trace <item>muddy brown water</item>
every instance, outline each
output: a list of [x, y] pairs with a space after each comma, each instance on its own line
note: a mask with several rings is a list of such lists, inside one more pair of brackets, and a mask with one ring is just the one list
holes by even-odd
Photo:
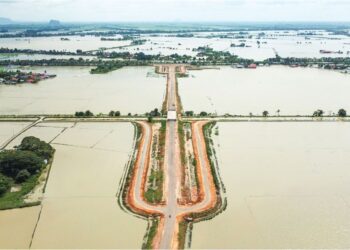
[[27, 131], [25, 135], [33, 135], [46, 140], [53, 140], [52, 145], [56, 150], [55, 156], [43, 201], [40, 219], [37, 218], [41, 207], [19, 209], [6, 211], [0, 211], [1, 232], [0, 237], [0, 248], [28, 248], [36, 223], [37, 225], [32, 242], [32, 248], [63, 248], [76, 249], [97, 248], [101, 249], [122, 248], [141, 248], [142, 240], [147, 226], [146, 222], [122, 211], [118, 204], [116, 195], [118, 191], [118, 187], [131, 151], [132, 146], [134, 127], [129, 123], [42, 123]]
[[228, 207], [225, 212], [211, 220], [195, 224], [193, 231], [192, 247], [216, 249], [223, 248], [350, 248], [350, 157], [350, 124], [341, 122], [317, 123], [308, 122], [304, 123], [253, 123], [219, 123], [219, 134], [214, 140], [217, 147], [217, 153], [221, 175], [227, 190]]
[[350, 111], [350, 74], [344, 74], [333, 71], [310, 68], [294, 68], [279, 66], [272, 66], [270, 67], [262, 67], [255, 70], [251, 69], [234, 69], [230, 67], [223, 67], [219, 70], [190, 71], [189, 73], [192, 77], [179, 79], [179, 89], [183, 105], [185, 110], [192, 110], [198, 113], [202, 111], [206, 111], [211, 113], [226, 114], [248, 115], [250, 113], [261, 115], [265, 109], [272, 115], [277, 115], [276, 111], [279, 110], [281, 115], [312, 115], [315, 110], [320, 109], [324, 110], [325, 114], [333, 113], [337, 113], [340, 107]]
[[30, 124], [29, 122], [0, 122], [0, 146], [4, 144], [7, 141], [13, 136], [15, 135]]
[[96, 114], [101, 112], [107, 114], [110, 110], [119, 111], [126, 116], [129, 112], [135, 115], [135, 113], [142, 114], [161, 107], [166, 87], [165, 79], [159, 75], [154, 76], [154, 67], [127, 67], [105, 74], [99, 74], [93, 75], [89, 73], [90, 67], [35, 67], [33, 68], [23, 68], [21, 70], [42, 73], [46, 70], [48, 74], [57, 74], [56, 78], [42, 81], [36, 84], [23, 84], [12, 86], [4, 85], [0, 85], [0, 114], [73, 114], [77, 111], [81, 111], [90, 110]]

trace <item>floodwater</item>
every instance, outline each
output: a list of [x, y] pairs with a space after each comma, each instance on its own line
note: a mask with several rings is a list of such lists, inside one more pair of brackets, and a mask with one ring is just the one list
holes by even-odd
[[192, 110], [198, 113], [202, 111], [206, 111], [211, 113], [239, 115], [248, 115], [250, 113], [261, 115], [264, 110], [269, 111], [270, 115], [275, 115], [278, 109], [281, 115], [312, 115], [315, 110], [320, 109], [324, 110], [327, 115], [331, 113], [337, 113], [340, 107], [350, 111], [350, 75], [333, 71], [311, 68], [293, 68], [282, 66], [272, 66], [270, 67], [261, 67], [257, 69], [236, 69], [229, 67], [223, 67], [219, 70], [189, 71], [190, 78], [179, 78], [179, 89], [183, 105], [185, 110]]
[[27, 122], [0, 122], [0, 146], [2, 145], [13, 136], [29, 125], [29, 123]]
[[327, 248], [350, 248], [350, 157], [350, 123], [337, 122], [267, 123], [219, 123], [219, 136], [214, 137], [221, 175], [226, 188], [228, 207], [223, 213], [209, 221], [194, 224], [192, 248], [268, 248], [297, 248], [301, 249], [308, 248], [322, 249]]
[[22, 209], [16, 209], [0, 211], [0, 249], [28, 249], [32, 238], [32, 234], [34, 230], [40, 211], [40, 206], [30, 207]]
[[[314, 35], [303, 35], [301, 34], [309, 31], [252, 31], [244, 34], [242, 38], [231, 38], [229, 36], [239, 35], [238, 32], [215, 32], [193, 33], [194, 37], [174, 37], [174, 34], [164, 34], [157, 36], [143, 35], [142, 38], [148, 40], [145, 44], [137, 46], [111, 49], [115, 51], [128, 51], [134, 53], [142, 51], [147, 54], [156, 54], [169, 55], [174, 54], [195, 56], [197, 52], [192, 50], [202, 46], [207, 46], [218, 51], [228, 51], [242, 58], [258, 60], [264, 60], [268, 58], [274, 58], [277, 54], [283, 57], [296, 57], [300, 58], [304, 57], [319, 58], [326, 56], [320, 53], [320, 50], [326, 50], [334, 52], [342, 52], [338, 53], [327, 54], [326, 57], [344, 57], [349, 56], [350, 50], [350, 37], [338, 35], [332, 35], [324, 31], [314, 31]], [[231, 44], [238, 45], [245, 42], [246, 47], [231, 47]], [[219, 36], [229, 35], [228, 39]], [[265, 35], [260, 37], [261, 32]]]
[[[41, 215], [33, 241], [33, 248], [79, 248], [83, 249], [90, 248], [139, 248], [142, 244], [143, 235], [146, 229], [146, 222], [129, 215], [120, 209], [118, 205], [116, 195], [123, 172], [132, 148], [133, 126], [129, 123], [78, 123], [73, 127], [69, 124], [64, 132], [54, 140], [52, 144], [56, 150], [54, 161], [47, 186]], [[129, 241], [131, 234], [135, 240]]]
[[[1, 228], [6, 228], [6, 233], [0, 235], [0, 248], [27, 248], [33, 234], [32, 248], [46, 249], [51, 248], [85, 249], [89, 248], [102, 249], [139, 248], [142, 244], [143, 237], [147, 227], [146, 222], [122, 211], [118, 204], [116, 195], [127, 162], [131, 153], [134, 129], [130, 123], [116, 123], [112, 122], [100, 123], [85, 123], [43, 122], [32, 128], [8, 146], [11, 147], [17, 144], [25, 136], [33, 135], [47, 141], [51, 141], [51, 145], [56, 149], [54, 160], [46, 188], [40, 217], [38, 221], [40, 207], [6, 211], [0, 211], [0, 218]], [[14, 240], [12, 235], [17, 235], [18, 226], [22, 226], [20, 235]], [[33, 235], [34, 228], [38, 219], [37, 227]], [[135, 240], [129, 241], [131, 235]], [[6, 237], [6, 241], [1, 239]]]
[[81, 111], [90, 110], [95, 113], [107, 113], [111, 110], [119, 110], [122, 114], [135, 113], [142, 114], [161, 106], [165, 91], [165, 79], [159, 75], [154, 75], [154, 67], [127, 67], [111, 72], [107, 74], [93, 75], [89, 73], [90, 67], [36, 67], [34, 68], [24, 68], [23, 70], [43, 73], [46, 69], [48, 74], [56, 74], [57, 78], [41, 81], [36, 84], [6, 85], [0, 85], [0, 114], [73, 114], [77, 111]]
[[[133, 53], [142, 52], [146, 54], [156, 54], [169, 55], [174, 54], [195, 56], [197, 52], [192, 50], [202, 46], [207, 46], [219, 51], [228, 51], [242, 58], [258, 60], [262, 60], [275, 57], [276, 53], [283, 57], [305, 57], [320, 58], [326, 55], [320, 53], [320, 50], [326, 50], [338, 53], [327, 54], [326, 57], [347, 57], [350, 53], [350, 37], [341, 35], [333, 35], [328, 32], [320, 30], [311, 32], [304, 30], [296, 31], [285, 31], [281, 30], [277, 31], [250, 31], [243, 35], [236, 32], [193, 32], [193, 37], [175, 37], [174, 34], [161, 34], [157, 36], [147, 34], [141, 35], [141, 39], [147, 40], [145, 44], [137, 46], [133, 46], [123, 47], [129, 45], [131, 41], [101, 41], [100, 37], [88, 36], [83, 37], [77, 36], [68, 36], [69, 41], [61, 41], [61, 37], [12, 38], [4, 38], [0, 39], [0, 47], [9, 48], [44, 50], [54, 50], [75, 52], [78, 48], [84, 51], [95, 50], [102, 48], [109, 48], [109, 51], [128, 51]], [[231, 47], [231, 44], [238, 45], [244, 43], [247, 47]], [[25, 55], [18, 58], [25, 59]]]
[[[0, 38], [0, 47], [13, 49], [17, 48], [18, 49], [46, 50], [54, 50], [61, 51], [76, 52], [76, 50], [80, 49], [84, 51], [95, 50], [102, 48], [107, 48], [121, 46], [129, 45], [131, 41], [101, 41], [100, 37], [88, 36], [83, 37], [79, 36], [70, 36], [66, 37], [45, 37], [11, 38]], [[70, 41], [62, 41], [61, 38], [68, 38]]]
[[0, 61], [3, 60], [41, 60], [60, 59], [70, 59], [72, 58], [77, 60], [80, 58], [88, 60], [96, 59], [96, 57], [92, 56], [82, 56], [62, 55], [56, 55], [38, 54], [0, 54]]

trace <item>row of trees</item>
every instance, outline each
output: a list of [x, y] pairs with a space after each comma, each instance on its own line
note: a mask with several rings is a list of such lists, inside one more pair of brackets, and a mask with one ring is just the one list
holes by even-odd
[[[314, 117], [323, 117], [324, 115], [324, 111], [320, 109], [316, 110], [313, 114]], [[338, 117], [346, 117], [347, 115], [347, 113], [345, 109], [339, 109], [338, 113], [337, 114]], [[267, 117], [269, 114], [269, 112], [267, 111], [263, 111], [262, 115], [265, 117]], [[280, 114], [280, 110], [278, 110], [275, 112], [279, 115]], [[250, 113], [251, 115], [252, 117], [252, 113]]]
[[75, 112], [75, 116], [78, 117], [91, 117], [95, 115], [89, 110], [86, 111], [85, 112], [83, 111], [79, 111]]
[[0, 195], [3, 195], [10, 188], [13, 183], [22, 183], [29, 179], [32, 176], [40, 172], [43, 166], [47, 163], [49, 159], [53, 156], [54, 150], [49, 144], [35, 137], [30, 136], [23, 139], [20, 145], [11, 150], [5, 150], [0, 153]]
[[[316, 110], [313, 114], [314, 117], [320, 117], [324, 116], [324, 111], [320, 109], [318, 110]], [[344, 109], [339, 109], [338, 113], [337, 114], [338, 117], [346, 117], [347, 115], [347, 111]], [[194, 112], [192, 111], [186, 111], [185, 110], [184, 115], [188, 117], [192, 117], [195, 116]], [[203, 117], [211, 115], [211, 114], [204, 111], [203, 111], [199, 113], [200, 114], [198, 115]], [[265, 111], [262, 112], [262, 116], [264, 117], [268, 117], [269, 116], [269, 112], [265, 110]], [[281, 111], [279, 110], [276, 111], [277, 116], [279, 116]], [[249, 113], [249, 116], [253, 117], [253, 113]]]
[[112, 117], [119, 117], [121, 115], [120, 111], [113, 111], [113, 110], [109, 112], [109, 116]]

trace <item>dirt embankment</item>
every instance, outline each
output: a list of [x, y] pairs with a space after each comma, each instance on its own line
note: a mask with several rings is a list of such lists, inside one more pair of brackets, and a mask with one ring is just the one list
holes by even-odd
[[[139, 214], [145, 216], [153, 215], [155, 216], [160, 214], [155, 210], [149, 209], [137, 205], [139, 204], [136, 202], [137, 198], [135, 196], [135, 187], [138, 176], [137, 174], [140, 170], [141, 164], [140, 164], [142, 153], [143, 147], [144, 149], [144, 144], [149, 142], [145, 142], [145, 126], [148, 126], [143, 123], [139, 123], [141, 126], [142, 131], [141, 134], [141, 138], [140, 142], [138, 146], [136, 161], [134, 162], [132, 171], [131, 172], [131, 180], [129, 184], [127, 195], [127, 199], [126, 201], [129, 206], [129, 207], [134, 213]], [[144, 196], [144, 192], [147, 174], [147, 171], [144, 171], [142, 174], [141, 195], [143, 199]], [[148, 165], [149, 161], [150, 148], [148, 145], [146, 160], [145, 164]]]
[[198, 185], [197, 168], [197, 161], [194, 154], [194, 150], [192, 140], [192, 134], [191, 123], [183, 122], [179, 121], [179, 127], [178, 131], [180, 144], [181, 162], [181, 194], [182, 196], [179, 201], [179, 205], [190, 205], [199, 202]]
[[[219, 190], [215, 183], [219, 183], [215, 179], [218, 173], [214, 172], [214, 169], [207, 153], [208, 152], [207, 147], [209, 146], [205, 137], [203, 129], [208, 122], [206, 121], [191, 122], [192, 134], [192, 141], [195, 158], [197, 162], [196, 166], [196, 170], [198, 185], [198, 192], [199, 196], [197, 201], [193, 204], [188, 204], [183, 206], [183, 212], [177, 216], [179, 225], [178, 238], [178, 248], [184, 248], [185, 241], [187, 230], [192, 230], [188, 227], [190, 223], [214, 217], [221, 209], [223, 205]], [[205, 166], [203, 167], [200, 160], [201, 155]], [[195, 136], [199, 134], [199, 137]]]
[[151, 204], [158, 205], [165, 205], [165, 197], [163, 196], [164, 182], [164, 146], [165, 134], [166, 126], [162, 123], [152, 123], [152, 130], [151, 153], [150, 163], [147, 167], [147, 178], [146, 176], [147, 181], [145, 186], [144, 195], [146, 201]]

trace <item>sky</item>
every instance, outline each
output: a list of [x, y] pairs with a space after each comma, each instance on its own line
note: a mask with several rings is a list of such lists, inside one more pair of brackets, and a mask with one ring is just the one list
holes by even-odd
[[184, 22], [207, 21], [211, 22], [230, 21], [235, 22], [246, 21], [260, 21], [264, 22], [279, 21], [293, 22], [296, 21], [330, 21], [335, 22], [350, 21], [350, 0], [0, 0], [0, 17], [4, 17], [19, 21], [47, 21], [51, 19], [57, 19], [64, 22], [128, 22], [133, 21], [137, 22], [141, 21], [152, 22], [160, 21], [169, 22], [179, 21]]

